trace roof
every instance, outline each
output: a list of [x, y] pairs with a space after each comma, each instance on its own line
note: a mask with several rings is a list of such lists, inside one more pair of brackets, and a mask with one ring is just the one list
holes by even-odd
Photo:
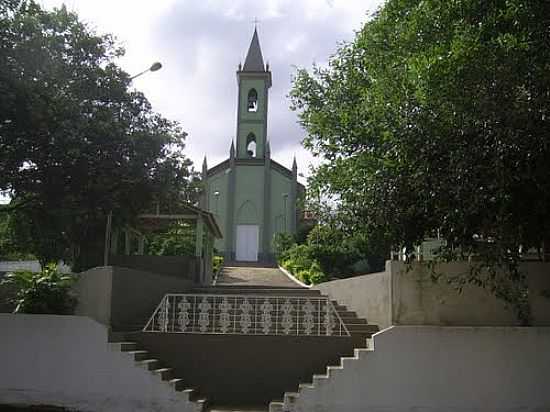
[[212, 213], [197, 207], [190, 204], [180, 205], [180, 213], [174, 214], [162, 214], [158, 213], [150, 214], [141, 214], [137, 216], [139, 219], [152, 220], [189, 220], [201, 217], [210, 232], [217, 238], [222, 238], [223, 236], [214, 216]]
[[254, 32], [245, 61], [244, 65], [242, 69], [243, 72], [264, 72], [265, 68], [263, 58], [256, 28], [255, 28]]

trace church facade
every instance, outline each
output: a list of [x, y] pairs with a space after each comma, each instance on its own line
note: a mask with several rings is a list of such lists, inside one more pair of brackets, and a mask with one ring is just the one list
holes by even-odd
[[267, 137], [268, 99], [272, 78], [269, 66], [264, 63], [257, 32], [255, 31], [244, 64], [239, 66], [237, 73], [238, 90], [236, 140], [231, 142], [229, 158], [214, 167], [208, 168], [206, 156], [202, 168], [203, 189], [200, 206], [214, 214], [224, 237], [216, 241], [214, 247], [225, 257], [226, 261], [267, 262], [273, 261], [272, 238], [277, 233], [295, 233], [298, 219], [298, 199], [304, 191], [304, 187], [297, 181], [297, 166], [295, 158], [291, 170], [271, 159], [270, 143]]

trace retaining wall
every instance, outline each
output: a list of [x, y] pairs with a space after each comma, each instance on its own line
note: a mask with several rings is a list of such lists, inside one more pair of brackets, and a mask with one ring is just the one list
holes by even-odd
[[95, 268], [79, 274], [79, 280], [74, 287], [79, 299], [75, 314], [83, 316], [89, 316], [103, 324], [109, 326], [114, 330], [136, 330], [145, 325], [146, 321], [152, 314], [154, 310], [166, 293], [185, 293], [193, 287], [193, 281], [181, 277], [165, 275], [120, 267], [107, 266]]
[[345, 360], [343, 369], [331, 371], [330, 378], [315, 384], [314, 388], [300, 391], [300, 396], [290, 410], [296, 412], [503, 412], [550, 412], [550, 351], [550, 328], [451, 327], [403, 326], [391, 328], [374, 335], [374, 351], [365, 351], [356, 359]]
[[80, 411], [109, 412], [145, 411], [192, 412], [194, 405], [182, 399], [167, 383], [143, 368], [135, 365], [130, 355], [116, 350], [107, 343], [107, 328], [87, 317], [43, 315], [22, 315], [0, 314], [0, 328], [2, 335], [0, 342], [0, 361], [2, 368], [0, 375], [0, 404], [36, 405], [41, 404], [65, 407]]
[[[384, 328], [394, 325], [436, 325], [459, 326], [512, 326], [521, 324], [514, 311], [488, 291], [480, 287], [466, 284], [462, 293], [458, 293], [453, 287], [446, 282], [446, 277], [468, 272], [468, 262], [456, 262], [438, 265], [436, 271], [445, 275], [435, 283], [431, 277], [431, 273], [426, 264], [416, 262], [409, 266], [399, 261], [387, 261], [385, 272], [366, 275], [323, 283], [314, 287], [366, 318], [370, 322]], [[526, 273], [529, 287], [529, 300], [533, 317], [533, 326], [550, 326], [550, 298], [545, 296], [550, 290], [550, 263], [532, 262], [524, 262], [520, 268]]]

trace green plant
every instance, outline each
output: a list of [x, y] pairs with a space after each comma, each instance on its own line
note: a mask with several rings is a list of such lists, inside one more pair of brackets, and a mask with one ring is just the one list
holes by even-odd
[[17, 305], [13, 313], [50, 314], [57, 314], [64, 315], [73, 313], [76, 306], [77, 300], [70, 288], [76, 279], [72, 276], [66, 275], [59, 273], [55, 264], [47, 264], [41, 272], [20, 271], [7, 274], [1, 284], [13, 285], [17, 291], [15, 298], [12, 302]]
[[149, 236], [149, 243], [147, 248], [148, 254], [159, 256], [194, 256], [195, 252], [195, 228], [188, 223], [178, 221], [171, 224], [165, 231], [154, 233]]
[[213, 268], [213, 272], [217, 274], [222, 267], [224, 262], [224, 258], [222, 256], [216, 255], [212, 257]]
[[278, 260], [284, 260], [287, 256], [287, 252], [292, 246], [296, 244], [294, 237], [290, 234], [286, 233], [276, 233], [273, 238], [273, 248], [275, 255]]
[[313, 284], [318, 284], [323, 282], [327, 280], [327, 276], [321, 269], [320, 264], [316, 261], [314, 261], [311, 266], [309, 270], [309, 279], [312, 285]]

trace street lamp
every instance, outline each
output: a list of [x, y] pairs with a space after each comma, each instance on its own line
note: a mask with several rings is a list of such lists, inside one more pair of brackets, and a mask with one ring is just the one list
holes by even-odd
[[130, 80], [133, 80], [138, 77], [150, 71], [152, 72], [160, 70], [162, 68], [162, 64], [159, 62], [155, 62], [147, 69], [131, 77], [130, 76]]
[[[109, 261], [109, 249], [111, 241], [112, 219], [112, 209], [108, 214], [107, 218], [105, 236], [104, 253], [104, 257], [103, 261], [105, 266], [107, 266]], [[131, 76], [129, 80], [131, 81], [140, 76], [150, 71], [152, 72], [160, 70], [162, 68], [162, 64], [159, 62], [154, 62], [149, 68], [133, 76]], [[119, 121], [120, 119], [122, 110], [122, 106], [120, 106], [119, 113]]]
[[283, 200], [283, 207], [284, 211], [283, 215], [284, 233], [288, 232], [287, 231], [287, 200], [289, 195], [288, 193], [284, 193], [282, 194]]
[[220, 193], [217, 189], [214, 193], [214, 194], [216, 201], [216, 211], [215, 213], [217, 217], [218, 215], [218, 201], [220, 194]]

